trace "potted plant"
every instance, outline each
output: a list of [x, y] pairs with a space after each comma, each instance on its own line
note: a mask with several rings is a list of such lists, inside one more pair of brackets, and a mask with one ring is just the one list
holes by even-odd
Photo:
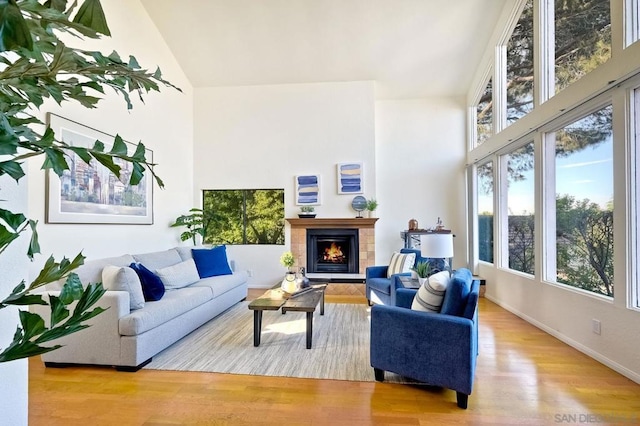
[[431, 265], [427, 262], [423, 262], [421, 261], [416, 264], [413, 269], [418, 276], [418, 280], [421, 286], [422, 285], [423, 285], [427, 279], [430, 274], [431, 270]]
[[315, 212], [315, 208], [312, 206], [304, 206], [300, 207], [300, 213], [298, 214], [299, 218], [315, 218], [316, 214]]
[[196, 236], [199, 235], [204, 239], [206, 229], [203, 210], [198, 208], [193, 208], [189, 210], [190, 214], [179, 216], [174, 223], [169, 226], [172, 227], [184, 226], [188, 229], [181, 234], [181, 241], [192, 240], [194, 246], [197, 246]]
[[369, 217], [375, 217], [375, 213], [374, 213], [377, 208], [379, 204], [375, 198], [371, 198], [366, 201], [366, 209], [367, 209], [369, 213]]
[[283, 266], [287, 268], [287, 271], [281, 285], [282, 290], [288, 293], [292, 293], [297, 290], [297, 286], [295, 274], [292, 268], [295, 262], [294, 256], [291, 251], [287, 251], [282, 254], [280, 258], [280, 262]]

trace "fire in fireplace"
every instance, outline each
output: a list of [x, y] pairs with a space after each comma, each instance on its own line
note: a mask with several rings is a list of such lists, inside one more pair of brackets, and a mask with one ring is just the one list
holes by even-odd
[[336, 263], [346, 263], [347, 257], [342, 250], [340, 245], [338, 245], [334, 242], [331, 242], [330, 246], [325, 248], [323, 252], [321, 262]]
[[359, 251], [358, 244], [358, 229], [307, 229], [307, 268], [308, 272], [317, 273], [327, 272], [328, 273], [358, 273], [358, 255]]

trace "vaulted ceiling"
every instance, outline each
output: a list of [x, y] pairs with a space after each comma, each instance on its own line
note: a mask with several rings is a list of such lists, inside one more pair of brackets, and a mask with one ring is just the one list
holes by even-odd
[[372, 80], [376, 82], [376, 97], [380, 99], [463, 95], [467, 93], [471, 80], [501, 13], [506, 0], [182, 0], [141, 0], [144, 6], [193, 85], [199, 87], [304, 83]]

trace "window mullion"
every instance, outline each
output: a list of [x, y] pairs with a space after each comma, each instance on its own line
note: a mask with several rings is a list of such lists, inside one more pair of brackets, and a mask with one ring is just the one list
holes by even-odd
[[535, 0], [534, 5], [534, 108], [547, 101], [553, 95], [555, 88], [555, 54], [554, 49], [555, 43], [554, 4], [554, 0]]

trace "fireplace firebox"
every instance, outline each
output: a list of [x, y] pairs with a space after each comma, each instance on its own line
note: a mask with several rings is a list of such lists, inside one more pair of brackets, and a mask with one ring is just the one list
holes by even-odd
[[358, 229], [307, 229], [307, 271], [311, 273], [358, 273], [359, 267], [358, 256], [359, 252]]

